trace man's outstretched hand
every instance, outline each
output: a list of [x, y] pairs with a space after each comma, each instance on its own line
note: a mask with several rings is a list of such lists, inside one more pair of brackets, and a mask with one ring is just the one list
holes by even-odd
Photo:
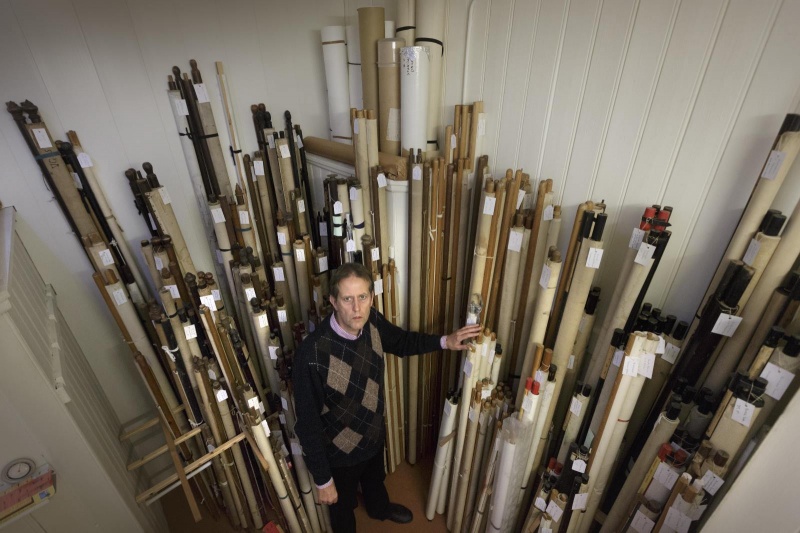
[[338, 494], [334, 481], [328, 486], [321, 489], [317, 489], [318, 493], [319, 503], [326, 505], [331, 505], [337, 503], [338, 499]]
[[446, 347], [450, 350], [463, 350], [468, 346], [462, 343], [462, 341], [469, 338], [475, 337], [480, 333], [482, 328], [479, 324], [475, 324], [466, 326], [446, 336]]

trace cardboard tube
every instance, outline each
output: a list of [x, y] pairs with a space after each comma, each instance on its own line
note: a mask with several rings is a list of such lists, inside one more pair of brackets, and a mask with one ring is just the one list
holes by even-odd
[[358, 24], [354, 24], [346, 27], [347, 54], [349, 101], [349, 105], [351, 109], [363, 109], [363, 95], [361, 65], [361, 58], [359, 32], [359, 28]]
[[427, 145], [426, 131], [428, 112], [428, 98], [430, 83], [430, 49], [426, 46], [409, 46], [401, 49], [400, 57], [401, 115], [401, 147], [404, 153], [408, 151], [425, 149]]
[[428, 93], [428, 113], [426, 129], [427, 146], [423, 148], [425, 152], [434, 152], [438, 150], [439, 134], [439, 128], [442, 121], [442, 74], [446, 17], [446, 0], [428, 0], [417, 4], [415, 42], [416, 46], [427, 46], [430, 50], [430, 89]]
[[404, 40], [391, 38], [379, 40], [377, 46], [378, 79], [379, 89], [379, 148], [381, 152], [400, 155], [400, 125], [401, 121], [400, 104], [400, 63], [399, 58], [400, 50], [404, 45]]
[[377, 41], [384, 38], [385, 32], [385, 13], [383, 7], [366, 7], [358, 9], [358, 25], [360, 48], [363, 101], [363, 109], [368, 110], [378, 111], [378, 84], [377, 61]]
[[332, 141], [347, 144], [352, 144], [352, 137], [349, 117], [350, 109], [349, 81], [345, 26], [324, 26], [321, 31], [321, 37], [327, 87], [330, 137]]

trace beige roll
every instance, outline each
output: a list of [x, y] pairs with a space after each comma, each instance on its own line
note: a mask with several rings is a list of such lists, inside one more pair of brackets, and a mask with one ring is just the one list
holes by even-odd
[[[275, 225], [275, 217], [269, 195], [268, 184], [266, 178], [266, 167], [269, 163], [261, 152], [256, 152], [254, 159], [254, 174], [257, 182], [259, 197], [258, 199], [262, 213], [263, 224], [265, 229], [270, 250], [273, 254], [278, 248], [276, 236], [272, 229]], [[260, 163], [256, 172], [255, 163]]]
[[[169, 320], [174, 333], [181, 356], [193, 390], [196, 396], [198, 395], [198, 386], [193, 369], [193, 357], [202, 357], [196, 342], [196, 328], [188, 322], [182, 324], [176, 310], [175, 303], [169, 289], [165, 287], [160, 290], [161, 301], [164, 305], [164, 310]], [[187, 337], [191, 337], [194, 342], [194, 349], [190, 348]]]
[[389, 231], [387, 199], [387, 189], [388, 181], [384, 172], [381, 172], [377, 174], [376, 183], [372, 185], [377, 188], [378, 205], [373, 207], [373, 211], [377, 210], [377, 215], [379, 219], [380, 239], [380, 257], [382, 262], [388, 261], [390, 257], [389, 248], [390, 242]]
[[[713, 430], [708, 439], [713, 448], [727, 452], [731, 457], [735, 457], [744, 443], [750, 428], [733, 419], [734, 410], [738, 399], [732, 396], [724, 410], [719, 422]], [[751, 425], [755, 422], [761, 411], [761, 407], [754, 407], [752, 413], [750, 420]]]
[[[221, 196], [231, 197], [233, 194], [225, 160], [225, 155], [222, 148], [210, 101], [203, 102], [199, 101], [196, 104], [204, 135], [213, 168], [219, 187]], [[196, 64], [192, 59], [192, 75], [196, 80], [195, 73], [199, 76], [196, 68]]]
[[589, 401], [589, 396], [585, 395], [583, 389], [571, 397], [570, 411], [567, 414], [564, 424], [564, 434], [560, 448], [557, 457], [557, 461], [562, 464], [565, 464], [570, 444], [576, 441], [582, 423], [585, 417]]
[[489, 401], [484, 401], [481, 408], [481, 412], [478, 423], [478, 434], [476, 440], [474, 452], [466, 504], [462, 522], [467, 526], [469, 525], [473, 516], [476, 500], [478, 495], [479, 483], [484, 468], [484, 461], [487, 455], [484, 449], [486, 445], [487, 435], [487, 429], [489, 433], [488, 439], [491, 437], [491, 431], [489, 430], [491, 417], [490, 413], [491, 405]]
[[362, 238], [365, 234], [365, 222], [364, 201], [362, 197], [363, 191], [359, 183], [354, 184], [356, 185], [351, 185], [349, 191], [349, 197], [353, 198], [352, 202], [350, 202], [351, 216], [353, 227], [353, 238], [356, 243], [360, 243]]
[[[279, 209], [288, 215], [293, 212], [292, 206], [291, 193], [295, 188], [294, 174], [288, 140], [284, 138], [279, 138], [275, 141], [280, 173], [280, 181], [282, 189], [282, 194], [278, 199], [279, 205]], [[279, 181], [273, 175], [273, 182]]]
[[290, 444], [294, 469], [297, 475], [298, 485], [311, 529], [314, 532], [323, 531], [317, 512], [317, 504], [313, 494], [314, 490], [311, 485], [311, 476], [306, 465], [301, 445], [295, 436], [290, 439]]
[[[240, 446], [234, 446], [231, 448], [233, 455], [234, 461], [250, 513], [252, 521], [256, 528], [260, 529], [263, 525], [258, 505], [244, 457]], [[212, 386], [223, 426], [226, 441], [238, 435], [231, 416], [231, 409], [227, 392], [221, 387], [219, 382], [214, 382]]]
[[293, 351], [295, 347], [294, 337], [292, 331], [289, 313], [285, 302], [282, 298], [277, 300], [277, 313], [282, 341], [285, 348]]
[[638, 456], [631, 471], [626, 477], [625, 482], [603, 524], [601, 532], [614, 532], [619, 530], [626, 522], [636, 502], [635, 497], [662, 445], [670, 440], [672, 435], [679, 425], [679, 420], [676, 413], [672, 412], [672, 418], [668, 417], [668, 412], [662, 412]]
[[[456, 425], [457, 434], [455, 444], [450, 483], [450, 491], [447, 509], [447, 520], [448, 526], [451, 530], [455, 521], [456, 497], [461, 461], [464, 450], [465, 439], [471, 402], [470, 393], [462, 393], [459, 403], [458, 419]], [[477, 365], [480, 355], [475, 344], [471, 344], [466, 352], [463, 384], [462, 391], [472, 391], [476, 380], [476, 373], [472, 369]]]
[[336, 183], [336, 189], [337, 199], [336, 201], [341, 203], [341, 214], [345, 215], [350, 214], [352, 219], [352, 209], [350, 199], [350, 193], [347, 180], [343, 179], [338, 179]]
[[368, 141], [369, 137], [367, 130], [367, 120], [362, 116], [354, 120], [355, 154], [355, 167], [356, 176], [361, 185], [362, 193], [363, 212], [365, 216], [365, 221], [364, 234], [373, 235], [373, 227], [371, 213], [372, 209], [371, 204], [371, 189], [370, 170]]
[[[424, 241], [422, 216], [423, 208], [423, 164], [415, 163], [411, 165], [410, 203], [409, 266], [409, 329], [419, 331], [421, 326], [422, 293], [421, 295], [423, 273], [422, 268], [422, 250]], [[419, 378], [419, 356], [410, 356], [408, 360], [408, 376], [409, 390], [408, 413], [408, 461], [413, 465], [416, 461], [417, 410], [417, 385]]]
[[269, 342], [270, 336], [270, 328], [268, 316], [266, 310], [262, 310], [257, 313], [252, 313], [252, 322], [258, 353], [261, 358], [261, 364], [266, 374], [270, 390], [273, 394], [277, 394], [280, 389], [277, 365], [277, 354], [273, 355], [274, 350], [271, 350]]
[[383, 39], [385, 34], [385, 11], [383, 7], [365, 7], [357, 9], [360, 46], [361, 68], [363, 99], [363, 106], [365, 110], [377, 111], [379, 107], [378, 96], [377, 47], [377, 41]]
[[162, 232], [169, 235], [172, 239], [173, 247], [180, 266], [183, 273], [192, 273], [196, 272], [192, 259], [171, 205], [171, 199], [163, 186], [144, 194], [152, 208], [152, 212]]
[[[103, 272], [112, 271], [117, 280], [121, 278], [112, 253], [104, 241], [101, 240], [98, 234], [94, 234], [90, 237], [83, 239], [86, 251], [94, 267], [96, 272]], [[90, 245], [87, 241], [91, 241]], [[136, 300], [132, 297], [134, 301]]]
[[511, 329], [511, 318], [513, 306], [508, 303], [512, 302], [515, 294], [518, 293], [517, 281], [519, 277], [520, 263], [522, 248], [524, 237], [524, 227], [519, 219], [519, 224], [511, 228], [509, 235], [508, 244], [503, 272], [504, 282], [501, 291], [500, 301], [502, 304], [498, 314], [497, 327], [497, 335], [500, 342], [505, 346], [510, 346], [509, 337]]
[[309, 258], [306, 257], [305, 245], [303, 240], [298, 239], [294, 241], [293, 246], [294, 258], [298, 288], [298, 293], [300, 313], [299, 321], [303, 323], [307, 331], [309, 331], [308, 320], [308, 312], [311, 306], [311, 300], [309, 282]]
[[768, 333], [771, 329], [778, 321], [786, 305], [789, 300], [790, 292], [782, 287], [774, 291], [760, 320], [744, 352], [739, 364], [739, 369], [745, 368], [749, 368], [759, 352]]
[[[287, 207], [285, 203], [284, 191], [281, 179], [281, 167], [280, 158], [276, 142], [277, 134], [275, 130], [271, 128], [267, 128], [262, 131], [267, 142], [267, 153], [265, 154], [266, 160], [269, 164], [272, 185], [275, 195], [276, 207], [277, 211], [287, 212]], [[278, 212], [273, 214], [277, 216]]]
[[378, 81], [379, 91], [379, 148], [381, 152], [400, 155], [400, 88], [399, 51], [405, 44], [404, 39], [394, 38], [379, 40], [377, 44]]
[[428, 0], [417, 3], [415, 39], [413, 43], [408, 41], [407, 45], [425, 46], [430, 48], [430, 84], [428, 104], [427, 137], [428, 144], [424, 152], [435, 152], [438, 148], [439, 135], [442, 122], [442, 79], [444, 60], [444, 51], [443, 42], [445, 38], [446, 14], [447, 4], [446, 0]]
[[416, 19], [415, 14], [416, 0], [399, 0], [397, 3], [397, 9], [395, 35], [399, 38], [404, 39], [406, 43], [413, 44], [415, 39]]
[[226, 216], [220, 203], [216, 201], [208, 204], [214, 226], [214, 232], [216, 237], [218, 249], [217, 260], [222, 263], [222, 266], [225, 273], [229, 289], [233, 292], [235, 286], [229, 265], [233, 258], [231, 251], [231, 245], [226, 224]]
[[291, 324], [297, 321], [299, 317], [297, 316], [300, 311], [300, 299], [293, 250], [288, 227], [280, 224], [277, 228], [277, 237], [280, 250], [284, 265], [284, 271], [290, 294], [290, 298], [285, 300], [287, 309], [289, 313], [288, 321]]
[[452, 531], [461, 531], [462, 522], [467, 524], [470, 519], [464, 520], [464, 514], [475, 448], [475, 442], [477, 438], [478, 424], [481, 413], [480, 391], [479, 390], [472, 393], [471, 403], [469, 405], [469, 409], [467, 425], [461, 458], [460, 465], [458, 469], [458, 482], [454, 487], [456, 494]]
[[296, 513], [290, 501], [286, 485], [280, 474], [279, 468], [274, 456], [272, 446], [269, 439], [270, 431], [266, 421], [256, 418], [250, 428], [260, 451], [268, 465], [267, 473], [274, 488], [283, 514], [287, 521], [291, 533], [304, 533], [301, 527]]

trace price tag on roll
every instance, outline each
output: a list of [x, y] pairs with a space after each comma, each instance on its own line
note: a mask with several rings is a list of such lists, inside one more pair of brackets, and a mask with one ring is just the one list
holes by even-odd
[[734, 334], [742, 320], [742, 317], [724, 313], [721, 313], [712, 329], [712, 333], [730, 337]]
[[601, 262], [603, 254], [603, 249], [601, 248], [591, 247], [589, 250], [586, 263], [586, 267], [589, 268], [596, 269], [600, 267]]
[[104, 266], [108, 266], [115, 263], [112, 253], [108, 249], [104, 249], [99, 251], [99, 256]]
[[[88, 154], [82, 152], [77, 155], [78, 162], [82, 168], [88, 168], [93, 166], [92, 160]], [[164, 203], [169, 203], [168, 201]]]

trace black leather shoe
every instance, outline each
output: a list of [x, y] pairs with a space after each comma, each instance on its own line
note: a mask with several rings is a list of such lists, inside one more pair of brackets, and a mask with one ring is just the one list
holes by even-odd
[[411, 522], [413, 519], [413, 515], [411, 511], [406, 507], [400, 504], [394, 503], [390, 503], [388, 507], [388, 513], [386, 519], [394, 522], [403, 524]]

